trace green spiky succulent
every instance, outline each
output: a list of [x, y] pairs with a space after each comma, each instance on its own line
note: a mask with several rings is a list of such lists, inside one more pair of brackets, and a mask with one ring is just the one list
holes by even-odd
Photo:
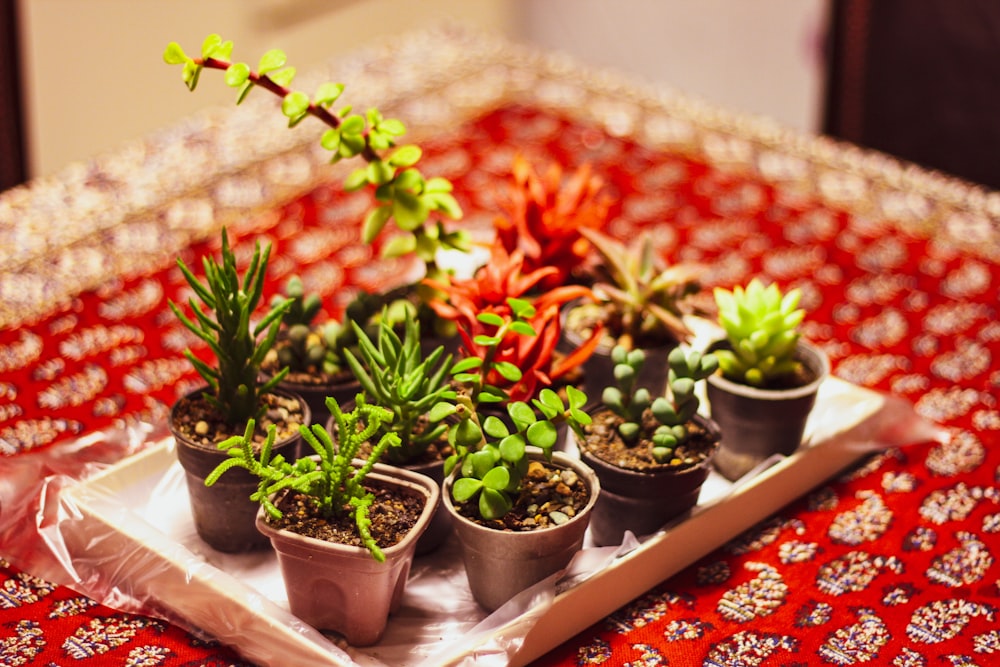
[[358, 357], [349, 349], [344, 350], [345, 360], [371, 401], [392, 410], [394, 417], [389, 428], [399, 435], [400, 445], [387, 451], [388, 459], [395, 463], [406, 463], [418, 459], [432, 444], [437, 442], [447, 433], [448, 427], [444, 416], [451, 414], [456, 393], [451, 383], [452, 354], [445, 354], [443, 346], [438, 346], [425, 356], [420, 345], [420, 326], [416, 319], [406, 319], [402, 338], [396, 332], [391, 319], [384, 312], [374, 341], [356, 322], [350, 321], [358, 340]]
[[783, 294], [776, 284], [765, 285], [756, 277], [744, 288], [738, 285], [731, 291], [720, 288], [714, 289], [714, 297], [719, 310], [718, 321], [724, 330], [730, 349], [715, 350], [723, 376], [731, 381], [757, 387], [765, 386], [778, 378], [797, 373], [801, 364], [794, 356], [800, 336], [799, 327], [805, 316], [805, 310], [798, 308], [801, 296], [800, 290], [793, 289]]
[[622, 419], [617, 431], [626, 445], [635, 446], [643, 437], [643, 417], [647, 410], [659, 422], [654, 432], [645, 436], [653, 443], [652, 456], [659, 463], [669, 463], [677, 446], [688, 438], [687, 424], [699, 409], [700, 401], [695, 392], [696, 383], [705, 379], [717, 370], [718, 362], [713, 354], [702, 354], [694, 350], [686, 352], [680, 347], [673, 349], [668, 356], [668, 395], [653, 398], [647, 388], [635, 387], [635, 379], [645, 363], [645, 355], [642, 350], [627, 350], [622, 346], [617, 346], [612, 350], [615, 384], [604, 388], [601, 402]]
[[189, 348], [183, 352], [211, 389], [204, 395], [231, 426], [242, 426], [249, 419], [259, 417], [264, 407], [261, 397], [273, 389], [284, 377], [287, 371], [278, 373], [265, 382], [259, 381], [261, 364], [275, 342], [283, 315], [291, 306], [291, 299], [278, 299], [261, 321], [251, 329], [251, 318], [261, 300], [271, 245], [262, 250], [258, 242], [244, 277], [239, 277], [236, 257], [230, 247], [227, 232], [223, 227], [222, 236], [221, 264], [209, 255], [202, 259], [206, 282], [202, 283], [179, 257], [177, 263], [195, 296], [189, 300], [189, 306], [196, 319], [189, 319], [174, 301], [169, 301], [170, 308], [183, 324], [209, 347], [216, 359], [215, 366], [197, 358]]

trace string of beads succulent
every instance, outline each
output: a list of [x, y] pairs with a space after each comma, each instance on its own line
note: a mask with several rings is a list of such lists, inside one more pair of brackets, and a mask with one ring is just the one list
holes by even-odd
[[764, 386], [784, 376], [793, 375], [799, 371], [801, 363], [793, 357], [800, 335], [799, 328], [806, 312], [798, 307], [801, 296], [800, 289], [793, 289], [783, 294], [776, 284], [766, 285], [755, 277], [745, 288], [736, 285], [731, 292], [719, 287], [713, 291], [718, 310], [718, 321], [724, 330], [730, 349], [719, 349], [715, 351], [723, 375], [732, 381], [754, 386]]
[[[258, 489], [249, 497], [253, 501], [259, 502], [270, 517], [280, 519], [284, 515], [272, 500], [285, 490], [307, 495], [316, 505], [320, 516], [329, 517], [347, 512], [352, 514], [362, 542], [376, 561], [383, 562], [386, 558], [370, 532], [371, 523], [367, 512], [376, 498], [364, 485], [365, 479], [386, 449], [399, 445], [399, 435], [382, 428], [393, 419], [392, 412], [382, 406], [366, 404], [363, 394], [359, 394], [355, 407], [349, 412], [342, 412], [335, 399], [327, 398], [327, 406], [334, 417], [336, 438], [321, 424], [300, 427], [301, 436], [310, 446], [316, 457], [303, 457], [291, 463], [280, 454], [271, 457], [275, 436], [275, 427], [269, 427], [265, 441], [258, 451], [253, 442], [254, 420], [249, 420], [244, 433], [225, 440], [217, 446], [230, 457], [218, 465], [205, 479], [205, 486], [212, 486], [229, 470], [240, 467], [260, 479]], [[363, 447], [381, 432], [381, 436], [364, 456]], [[351, 462], [360, 457], [365, 461], [357, 467]]]
[[605, 387], [602, 393], [602, 403], [623, 420], [618, 426], [618, 434], [628, 446], [636, 446], [644, 435], [643, 422], [646, 415], [651, 415], [657, 424], [653, 432], [645, 435], [653, 443], [651, 454], [657, 463], [671, 463], [678, 445], [689, 437], [687, 425], [698, 410], [701, 401], [695, 393], [696, 383], [708, 377], [718, 369], [718, 362], [714, 354], [702, 354], [694, 350], [686, 351], [679, 347], [673, 349], [668, 356], [668, 395], [653, 398], [647, 388], [635, 386], [635, 380], [646, 360], [642, 349], [628, 350], [622, 346], [616, 346], [611, 352], [615, 384]]

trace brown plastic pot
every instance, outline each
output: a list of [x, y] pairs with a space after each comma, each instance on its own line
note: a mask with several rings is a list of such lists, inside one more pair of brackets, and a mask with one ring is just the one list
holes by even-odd
[[[800, 339], [795, 355], [809, 370], [815, 379], [802, 386], [786, 389], [762, 389], [731, 381], [719, 374], [707, 378], [707, 394], [711, 416], [719, 425], [723, 434], [721, 447], [715, 461], [716, 467], [723, 476], [730, 480], [738, 479], [769, 457], [776, 455], [789, 456], [800, 446], [808, 418], [814, 406], [819, 387], [831, 372], [828, 356], [818, 347]], [[710, 351], [726, 344], [721, 340], [708, 347]]]
[[621, 543], [627, 530], [639, 537], [656, 532], [672, 520], [688, 512], [697, 504], [701, 489], [711, 470], [712, 459], [717, 452], [721, 435], [719, 427], [713, 420], [697, 415], [693, 418], [704, 428], [713, 448], [701, 463], [680, 470], [668, 467], [646, 471], [637, 471], [616, 466], [588, 452], [584, 446], [579, 446], [581, 459], [596, 472], [601, 484], [601, 493], [591, 519], [591, 538], [597, 546], [617, 545]]
[[[229, 458], [226, 452], [215, 448], [208, 448], [189, 440], [175, 429], [173, 416], [178, 406], [176, 402], [171, 411], [170, 428], [175, 440], [178, 460], [184, 470], [193, 519], [197, 533], [207, 544], [218, 551], [236, 553], [266, 548], [269, 542], [256, 530], [255, 521], [259, 503], [250, 500], [250, 496], [258, 489], [259, 479], [242, 468], [233, 468], [220, 477], [218, 481], [210, 487], [205, 486], [204, 480], [219, 464]], [[281, 454], [288, 460], [295, 460], [299, 455], [302, 440], [299, 434], [275, 443], [273, 450], [275, 454]], [[302, 398], [290, 392], [276, 391], [275, 393], [298, 399], [303, 405], [304, 423], [308, 425], [312, 414]], [[206, 390], [201, 388], [186, 395], [193, 396]]]
[[[435, 508], [429, 525], [419, 538], [416, 549], [416, 555], [421, 556], [435, 551], [451, 533], [452, 527], [452, 521], [450, 516], [441, 506], [443, 502], [443, 494], [439, 494], [439, 500]], [[440, 488], [444, 481], [444, 460], [435, 460], [422, 463], [398, 463], [386, 462], [384, 465], [402, 469], [425, 476], [433, 480]], [[336, 423], [332, 415], [326, 421], [325, 428], [330, 433], [335, 433]], [[349, 411], [354, 408], [355, 402], [353, 398], [351, 400], [340, 404], [342, 410]]]
[[[588, 504], [569, 521], [560, 525], [532, 531], [506, 531], [489, 528], [459, 514], [451, 501], [451, 486], [459, 471], [455, 471], [446, 479], [442, 493], [445, 497], [444, 506], [452, 517], [455, 532], [458, 539], [471, 592], [478, 604], [488, 611], [495, 610], [523, 590], [565, 568], [582, 546], [591, 515], [600, 493], [600, 484], [594, 472], [580, 461], [559, 452], [554, 452], [552, 462], [558, 466], [574, 470], [580, 478], [586, 481], [590, 496]], [[542, 458], [538, 452], [529, 454], [534, 459]]]
[[367, 646], [379, 642], [386, 628], [389, 616], [399, 608], [419, 537], [427, 528], [440, 494], [439, 485], [423, 475], [377, 463], [374, 469], [366, 478], [366, 484], [389, 486], [424, 499], [425, 505], [418, 521], [402, 541], [384, 549], [385, 561], [379, 564], [365, 548], [333, 543], [273, 528], [266, 523], [262, 509], [257, 516], [257, 529], [270, 540], [277, 554], [291, 613], [319, 630], [341, 633], [348, 643], [355, 646]]

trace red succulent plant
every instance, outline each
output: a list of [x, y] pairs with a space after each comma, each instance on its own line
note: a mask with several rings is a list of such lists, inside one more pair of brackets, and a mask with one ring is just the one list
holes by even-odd
[[482, 313], [493, 313], [508, 319], [512, 314], [509, 298], [529, 300], [535, 311], [528, 322], [537, 334], [531, 337], [510, 332], [494, 351], [494, 360], [512, 363], [523, 372], [520, 380], [511, 384], [498, 375], [486, 378], [487, 382], [505, 389], [510, 400], [529, 400], [541, 388], [553, 384], [581, 365], [593, 352], [600, 339], [600, 330], [575, 349], [564, 355], [555, 351], [561, 336], [560, 310], [565, 304], [578, 299], [596, 300], [596, 295], [587, 287], [580, 285], [561, 285], [532, 296], [528, 293], [545, 279], [557, 274], [555, 267], [540, 267], [524, 273], [525, 255], [520, 249], [510, 252], [498, 241], [491, 248], [491, 259], [469, 279], [455, 279], [447, 283], [431, 279], [423, 281], [441, 292], [442, 297], [431, 301], [430, 305], [437, 315], [455, 323], [467, 356], [483, 357], [486, 348], [477, 342], [477, 337], [496, 335], [495, 327], [478, 319]]
[[579, 233], [580, 228], [603, 229], [607, 222], [611, 201], [601, 178], [593, 174], [589, 164], [583, 164], [565, 180], [561, 166], [553, 163], [543, 175], [539, 175], [527, 159], [519, 155], [514, 158], [512, 169], [512, 181], [506, 197], [500, 204], [505, 213], [494, 220], [497, 237], [509, 252], [519, 250], [524, 253], [526, 270], [531, 271], [546, 266], [554, 268], [555, 272], [542, 278], [542, 287], [547, 288], [579, 281], [576, 273], [586, 265], [591, 256], [590, 242]]

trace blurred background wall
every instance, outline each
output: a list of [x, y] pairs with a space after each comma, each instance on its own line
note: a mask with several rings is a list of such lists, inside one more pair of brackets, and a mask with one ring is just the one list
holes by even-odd
[[570, 54], [587, 65], [614, 68], [636, 78], [663, 84], [737, 110], [773, 117], [782, 123], [806, 131], [817, 131], [824, 73], [822, 47], [828, 0], [418, 0], [1, 0], [15, 7], [20, 35], [25, 163], [28, 178], [51, 174], [67, 164], [115, 148], [204, 107], [233, 104], [232, 91], [224, 86], [202, 86], [196, 95], [184, 93], [177, 69], [163, 65], [161, 55], [166, 42], [176, 40], [191, 52], [210, 31], [236, 42], [237, 54], [251, 62], [269, 48], [282, 48], [300, 70], [362, 47], [369, 39], [427, 27], [449, 20]]

